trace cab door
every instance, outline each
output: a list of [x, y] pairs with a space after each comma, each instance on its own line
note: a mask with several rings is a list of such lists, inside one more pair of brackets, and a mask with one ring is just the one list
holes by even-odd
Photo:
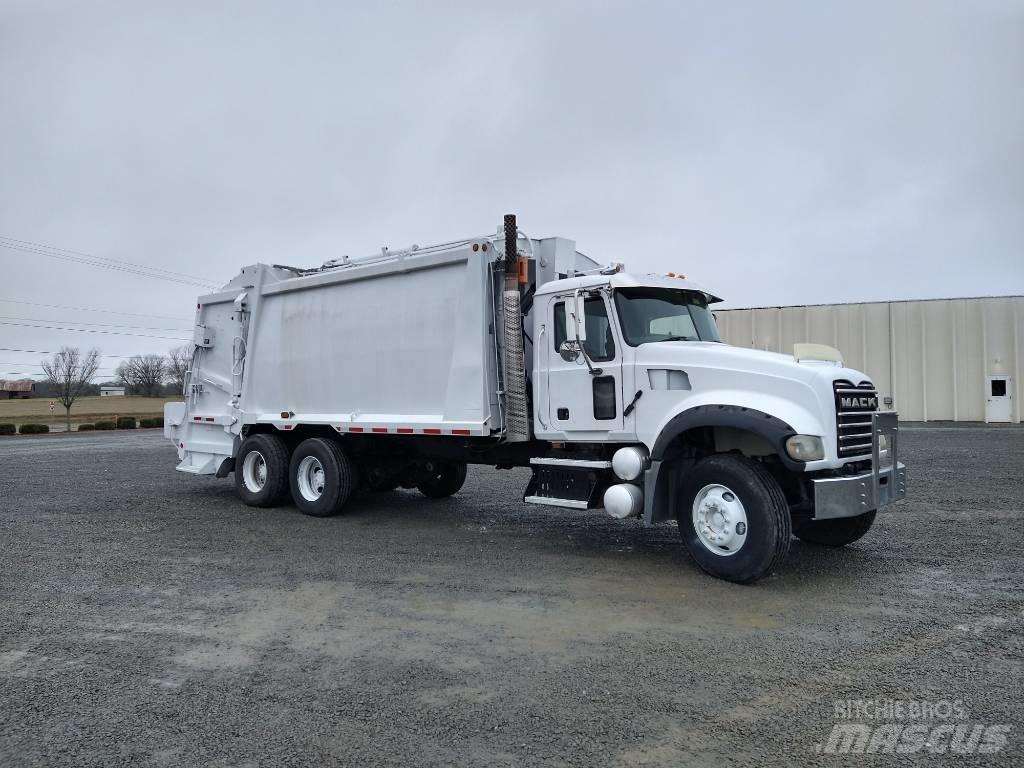
[[[548, 327], [552, 329], [547, 346], [548, 417], [551, 430], [582, 440], [603, 438], [607, 432], [621, 430], [623, 425], [622, 382], [622, 351], [609, 297], [606, 291], [584, 293], [582, 300], [585, 335], [581, 352], [575, 338], [577, 298], [572, 294], [556, 297], [549, 306]], [[590, 368], [584, 358], [584, 350], [590, 362]]]

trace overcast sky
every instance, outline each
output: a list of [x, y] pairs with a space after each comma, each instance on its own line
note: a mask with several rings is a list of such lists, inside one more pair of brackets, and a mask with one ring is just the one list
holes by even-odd
[[[220, 284], [253, 261], [313, 265], [331, 258], [493, 231], [505, 212], [516, 212], [530, 236], [565, 235], [598, 261], [621, 260], [634, 272], [680, 270], [739, 306], [1024, 293], [1024, 1], [836, 3], [806, 2], [463, 2], [53, 2], [0, 0], [0, 235], [196, 275]], [[78, 321], [145, 327], [134, 332], [175, 337], [190, 334], [149, 328], [189, 327], [197, 288], [0, 248], [0, 298], [179, 318], [119, 316], [0, 302], [1, 322]], [[0, 347], [51, 350], [63, 343], [96, 344], [108, 355], [165, 350], [177, 341], [0, 325]], [[32, 370], [40, 355], [0, 351], [0, 375]]]

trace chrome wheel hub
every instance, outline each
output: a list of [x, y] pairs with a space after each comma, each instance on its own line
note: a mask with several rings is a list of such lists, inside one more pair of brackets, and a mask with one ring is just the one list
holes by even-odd
[[250, 451], [245, 457], [243, 461], [242, 472], [243, 482], [245, 486], [250, 492], [257, 493], [261, 491], [265, 485], [267, 477], [267, 467], [265, 457], [258, 451]]
[[312, 502], [317, 501], [322, 495], [325, 484], [325, 473], [320, 461], [315, 456], [306, 456], [300, 462], [297, 472], [297, 482], [300, 493], [305, 500]]
[[748, 531], [747, 519], [743, 505], [735, 493], [725, 486], [718, 484], [711, 484], [702, 488], [695, 497], [692, 510], [692, 520], [694, 528], [702, 544], [713, 553], [720, 556], [729, 556], [739, 551], [745, 542]]

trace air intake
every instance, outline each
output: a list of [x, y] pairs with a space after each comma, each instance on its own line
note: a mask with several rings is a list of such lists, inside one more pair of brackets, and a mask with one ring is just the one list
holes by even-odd
[[512, 443], [529, 440], [529, 419], [526, 388], [525, 353], [523, 340], [520, 295], [518, 280], [518, 232], [515, 214], [504, 216], [505, 268], [505, 282], [502, 301], [503, 321], [504, 372], [506, 439]]

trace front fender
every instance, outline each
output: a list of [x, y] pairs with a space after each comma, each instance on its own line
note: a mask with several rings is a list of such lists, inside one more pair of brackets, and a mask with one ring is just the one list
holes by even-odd
[[670, 417], [661, 429], [651, 449], [650, 468], [645, 472], [644, 485], [646, 491], [644, 495], [645, 506], [643, 520], [646, 525], [671, 519], [673, 509], [677, 502], [675, 495], [678, 489], [671, 479], [669, 467], [681, 461], [686, 467], [694, 460], [685, 458], [666, 463], [667, 451], [678, 436], [692, 429], [708, 427], [730, 427], [751, 432], [765, 439], [773, 448], [786, 468], [798, 472], [804, 471], [806, 464], [789, 458], [784, 446], [786, 439], [797, 432], [791, 424], [777, 417], [749, 407], [733, 405], [705, 404], [688, 408]]
[[751, 432], [765, 439], [773, 448], [785, 466], [790, 470], [803, 472], [806, 463], [791, 459], [785, 451], [785, 440], [798, 432], [792, 425], [775, 416], [746, 406], [715, 404], [706, 404], [688, 408], [672, 416], [661, 429], [651, 451], [651, 461], [664, 461], [669, 447], [678, 436], [692, 429], [708, 427], [728, 427]]

